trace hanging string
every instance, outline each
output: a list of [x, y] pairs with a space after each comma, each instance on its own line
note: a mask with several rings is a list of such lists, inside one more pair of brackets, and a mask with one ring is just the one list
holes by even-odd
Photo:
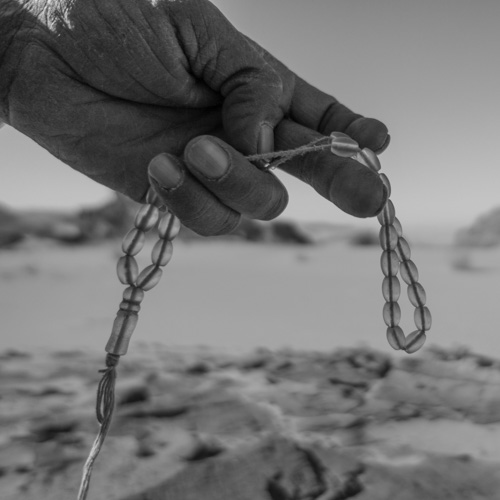
[[101, 449], [110, 426], [114, 409], [115, 397], [116, 367], [119, 362], [120, 356], [113, 355], [108, 353], [106, 357], [106, 368], [98, 372], [104, 374], [99, 383], [97, 392], [96, 411], [97, 418], [100, 425], [100, 429], [91, 449], [83, 470], [82, 479], [78, 495], [78, 500], [84, 500], [87, 496], [94, 463]]

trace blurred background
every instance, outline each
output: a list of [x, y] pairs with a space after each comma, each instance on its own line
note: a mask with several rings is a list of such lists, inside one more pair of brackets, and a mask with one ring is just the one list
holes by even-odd
[[[467, 344], [483, 352], [500, 348], [495, 338], [499, 261], [495, 246], [500, 238], [500, 168], [496, 152], [499, 134], [500, 98], [500, 69], [498, 62], [500, 4], [495, 0], [420, 0], [303, 1], [299, 0], [217, 0], [213, 1], [238, 29], [254, 39], [305, 79], [361, 114], [385, 121], [392, 136], [391, 146], [381, 157], [383, 169], [393, 184], [392, 198], [414, 252], [435, 321], [431, 337], [440, 345]], [[379, 252], [376, 245], [377, 220], [354, 220], [318, 196], [311, 188], [284, 174], [279, 174], [290, 192], [290, 205], [276, 224], [243, 226], [239, 239], [196, 242], [190, 235], [176, 245], [175, 257], [159, 290], [148, 294], [140, 321], [142, 339], [181, 343], [203, 343], [244, 348], [260, 345], [324, 348], [360, 342], [386, 349], [380, 289]], [[3, 227], [12, 227], [21, 220], [21, 232], [31, 235], [18, 244], [15, 235], [4, 244], [14, 250], [0, 253], [2, 333], [0, 347], [46, 343], [97, 345], [104, 342], [122, 291], [113, 273], [119, 243], [102, 244], [108, 237], [118, 238], [126, 229], [128, 219], [119, 216], [134, 209], [122, 199], [114, 200], [111, 192], [59, 162], [30, 140], [6, 126], [0, 131], [1, 165], [0, 201], [3, 205]], [[34, 235], [67, 244], [36, 247]], [[406, 331], [412, 330], [412, 310], [406, 309]]]

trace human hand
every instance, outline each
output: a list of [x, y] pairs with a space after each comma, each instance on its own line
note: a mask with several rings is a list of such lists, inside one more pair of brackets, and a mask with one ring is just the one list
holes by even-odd
[[[363, 146], [381, 152], [388, 143], [387, 129], [381, 122], [354, 114], [334, 99], [307, 84], [256, 44], [239, 33], [208, 0], [108, 0], [104, 2], [38, 0], [37, 7], [24, 15], [23, 28], [19, 30], [2, 66], [14, 76], [9, 80], [6, 121], [39, 143], [62, 161], [93, 179], [142, 202], [151, 181], [167, 206], [189, 227], [204, 235], [230, 232], [237, 224], [241, 215], [267, 220], [276, 216], [286, 207], [287, 195], [284, 185], [270, 172], [264, 172], [246, 160], [244, 155], [298, 147], [334, 130], [348, 133]], [[280, 167], [311, 185], [322, 195], [350, 214], [362, 217], [375, 215], [383, 206], [387, 194], [377, 174], [357, 162], [325, 152], [291, 160]]]

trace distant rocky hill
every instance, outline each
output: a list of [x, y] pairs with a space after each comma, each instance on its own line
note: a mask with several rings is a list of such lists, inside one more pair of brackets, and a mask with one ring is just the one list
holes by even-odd
[[[101, 206], [91, 207], [77, 211], [53, 211], [44, 210], [16, 211], [8, 207], [0, 205], [0, 248], [12, 247], [28, 236], [49, 239], [68, 244], [80, 244], [122, 237], [132, 227], [135, 214], [139, 205], [122, 195], [116, 194], [110, 201]], [[355, 244], [370, 244], [376, 241], [376, 233], [367, 239], [364, 233], [360, 239], [360, 232], [348, 226], [320, 223], [302, 223], [280, 219], [269, 222], [263, 222], [243, 218], [238, 227], [230, 234], [218, 238], [256, 242], [296, 244], [314, 244], [336, 240], [350, 240]], [[206, 239], [183, 227], [179, 236], [180, 239], [192, 241]]]
[[40, 210], [15, 211], [7, 206], [0, 206], [0, 247], [6, 247], [16, 244], [27, 236], [45, 238], [67, 243], [81, 243], [89, 241], [96, 241], [119, 236], [124, 233], [131, 223], [133, 215], [133, 210], [123, 196], [116, 196], [109, 202], [99, 207], [74, 211]]
[[490, 247], [500, 245], [500, 207], [497, 207], [489, 212], [478, 217], [472, 224], [472, 225], [461, 230], [457, 233], [455, 241], [456, 245], [462, 247]]
[[24, 238], [24, 231], [20, 227], [21, 222], [19, 216], [11, 210], [4, 206], [0, 206], [0, 248], [14, 245]]

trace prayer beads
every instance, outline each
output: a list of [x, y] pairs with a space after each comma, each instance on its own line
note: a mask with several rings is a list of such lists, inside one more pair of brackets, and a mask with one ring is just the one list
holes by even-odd
[[[117, 274], [120, 282], [129, 286], [125, 292], [112, 328], [112, 332], [105, 349], [110, 354], [120, 356], [126, 354], [131, 337], [137, 324], [140, 304], [143, 299], [145, 291], [149, 291], [159, 283], [163, 272], [162, 268], [171, 260], [173, 249], [172, 240], [176, 237], [180, 229], [180, 222], [174, 215], [167, 212], [160, 218], [159, 210], [156, 205], [157, 201], [152, 194], [148, 192], [148, 199], [152, 202], [141, 206], [135, 218], [134, 228], [129, 231], [123, 240], [122, 249], [125, 254], [117, 262]], [[152, 264], [148, 266], [139, 273], [138, 265], [134, 257], [144, 246], [146, 232], [155, 226], [159, 219], [158, 232], [159, 239], [154, 246], [151, 255]]]
[[[117, 262], [117, 274], [121, 283], [128, 286], [124, 291], [106, 348], [106, 367], [98, 387], [96, 411], [100, 428], [84, 467], [78, 500], [86, 500], [92, 469], [107, 434], [113, 413], [116, 370], [120, 357], [127, 353], [130, 340], [138, 321], [138, 316], [145, 292], [157, 285], [163, 273], [162, 269], [171, 259], [173, 250], [172, 241], [180, 231], [180, 222], [174, 215], [167, 212], [160, 218], [159, 211], [165, 208], [151, 187], [146, 196], [146, 204], [139, 209], [134, 221], [134, 228], [127, 233], [122, 244], [123, 255]], [[382, 226], [378, 237], [382, 248], [381, 267], [383, 273], [382, 294], [385, 301], [383, 308], [383, 319], [387, 326], [386, 336], [391, 347], [397, 350], [401, 349], [409, 353], [415, 352], [423, 346], [432, 322], [430, 311], [426, 306], [426, 293], [418, 279], [418, 270], [411, 258], [410, 246], [404, 238], [401, 225], [395, 214], [394, 206], [389, 199], [377, 218]], [[361, 149], [356, 141], [343, 133], [333, 132], [330, 136], [317, 139], [305, 146], [291, 150], [246, 156], [264, 170], [272, 169], [298, 155], [328, 149], [337, 156], [352, 158], [378, 173], [390, 196], [392, 190], [386, 174], [380, 173], [381, 165], [377, 155], [368, 148]], [[403, 281], [408, 285], [408, 298], [415, 308], [414, 319], [417, 329], [406, 337], [400, 326], [401, 310], [398, 301], [402, 287], [397, 277], [400, 268]], [[143, 248], [145, 241], [145, 233], [158, 223], [158, 239], [151, 252], [151, 264], [140, 272], [135, 257]]]
[[360, 152], [359, 144], [351, 138], [345, 134], [337, 132], [332, 132], [330, 136], [331, 140], [330, 149], [332, 153], [338, 156], [345, 157], [350, 157]]
[[122, 251], [127, 255], [134, 256], [139, 253], [142, 249], [144, 245], [145, 241], [145, 233], [140, 229], [135, 227], [128, 232], [124, 239], [122, 243]]
[[384, 276], [388, 277], [397, 275], [398, 270], [400, 263], [399, 258], [396, 252], [392, 251], [384, 250], [381, 257], [381, 268]]
[[400, 295], [401, 288], [399, 280], [396, 276], [390, 276], [384, 278], [382, 285], [382, 292], [384, 299], [388, 302], [392, 300], [398, 300]]
[[117, 267], [117, 274], [119, 279], [121, 283], [126, 284], [133, 285], [137, 278], [139, 271], [137, 262], [133, 256], [129, 255], [124, 255], [118, 260]]
[[170, 260], [172, 256], [173, 250], [173, 246], [170, 240], [165, 239], [161, 239], [154, 245], [151, 255], [151, 259], [153, 264], [163, 267], [167, 265]]
[[[176, 237], [180, 229], [180, 222], [174, 215], [167, 212], [160, 218], [160, 209], [164, 208], [151, 187], [146, 195], [146, 203], [138, 210], [134, 222], [134, 228], [129, 231], [121, 243], [124, 254], [117, 262], [117, 273], [119, 281], [128, 286], [123, 293], [119, 309], [114, 320], [110, 337], [105, 348], [106, 352], [106, 368], [102, 370], [103, 376], [99, 383], [96, 408], [100, 429], [85, 464], [77, 500], [84, 500], [87, 496], [93, 465], [98, 455], [108, 431], [114, 407], [114, 391], [116, 376], [116, 367], [121, 356], [127, 353], [130, 340], [138, 322], [138, 315], [146, 291], [157, 285], [163, 273], [162, 268], [171, 260], [173, 249], [172, 240]], [[145, 242], [145, 233], [154, 227], [158, 222], [158, 239], [151, 252], [152, 263], [140, 272], [135, 256], [142, 250]]]
[[137, 286], [141, 288], [145, 291], [149, 290], [156, 286], [160, 280], [162, 275], [162, 270], [158, 265], [152, 264], [144, 269], [140, 274], [137, 279]]
[[389, 226], [388, 229], [383, 227], [380, 229], [379, 238], [380, 244], [383, 250], [394, 250], [398, 243], [398, 235], [396, 230], [393, 226]]
[[426, 335], [424, 331], [416, 330], [410, 334], [406, 337], [404, 347], [399, 347], [405, 350], [409, 355], [419, 350], [424, 344], [426, 340]]
[[171, 214], [166, 214], [160, 221], [158, 225], [158, 233], [160, 238], [163, 239], [172, 240], [176, 237], [179, 232], [180, 228], [180, 221], [176, 217]]
[[426, 301], [426, 293], [424, 289], [421, 284], [417, 282], [417, 283], [408, 286], [408, 297], [410, 301], [413, 306], [418, 307], [422, 305], [425, 305]]
[[145, 232], [153, 228], [158, 221], [159, 217], [159, 211], [157, 207], [151, 204], [146, 204], [141, 206], [136, 215], [134, 223], [135, 227], [140, 230]]
[[359, 162], [364, 163], [367, 167], [371, 168], [377, 172], [381, 169], [381, 165], [376, 154], [372, 151], [366, 148], [364, 148], [357, 154], [355, 159]]
[[[395, 350], [404, 350], [408, 353], [413, 353], [422, 347], [426, 339], [426, 332], [431, 328], [432, 318], [429, 309], [425, 306], [426, 300], [425, 290], [419, 282], [419, 274], [417, 266], [411, 259], [411, 249], [403, 234], [401, 223], [396, 217], [394, 204], [388, 199], [383, 209], [377, 217], [381, 225], [379, 236], [380, 245], [382, 249], [381, 267], [384, 278], [382, 285], [382, 294], [385, 301], [383, 308], [383, 319], [387, 326], [386, 336], [389, 343]], [[355, 140], [344, 134], [337, 132], [332, 132], [330, 151], [339, 156], [350, 157], [370, 168], [375, 172], [379, 172], [381, 165], [375, 153], [367, 148], [361, 149]], [[400, 283], [397, 276], [399, 270], [402, 279], [408, 286], [407, 292], [410, 303], [415, 307], [414, 320], [417, 330], [405, 337], [403, 330], [399, 326], [401, 311], [398, 302], [400, 295]], [[391, 193], [391, 186], [386, 174], [378, 173], [388, 192], [389, 197]]]

